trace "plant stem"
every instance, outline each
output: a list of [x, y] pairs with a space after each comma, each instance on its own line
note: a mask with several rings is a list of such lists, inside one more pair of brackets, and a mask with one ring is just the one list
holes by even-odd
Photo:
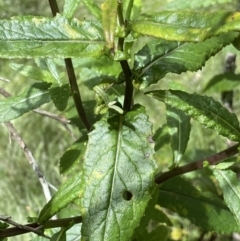
[[[67, 58], [65, 59], [64, 59], [67, 72], [72, 93], [74, 101], [78, 114], [79, 117], [82, 121], [87, 130], [89, 131], [91, 130], [91, 126], [87, 118], [83, 105], [80, 92], [78, 87], [76, 77], [73, 66], [71, 58]], [[49, 0], [49, 3], [53, 16], [56, 16], [57, 13], [59, 13], [59, 9], [56, 0]]]
[[67, 70], [69, 81], [71, 88], [72, 93], [76, 108], [79, 116], [87, 130], [89, 131], [91, 130], [91, 126], [87, 118], [83, 105], [79, 89], [77, 83], [75, 74], [72, 62], [73, 61], [69, 58], [65, 59], [64, 58], [66, 68]]
[[120, 26], [124, 26], [125, 25], [124, 20], [123, 14], [122, 1], [120, 1], [122, 0], [118, 1], [118, 10], [117, 8], [118, 14], [118, 19]]
[[[34, 232], [31, 230], [38, 230], [36, 229], [41, 228], [42, 225], [41, 225], [37, 223], [30, 223], [32, 224], [23, 225], [19, 225], [19, 227], [16, 227], [4, 229], [0, 230], [0, 238], [4, 238], [9, 237], [20, 235], [25, 233]], [[78, 217], [69, 218], [54, 220], [50, 220], [46, 222], [43, 226], [43, 229], [47, 229], [61, 227], [65, 227], [69, 225], [72, 223], [76, 224], [82, 222], [82, 217], [80, 216], [76, 216]]]
[[[10, 134], [10, 136], [14, 138], [17, 142], [20, 147], [24, 153], [29, 163], [36, 174], [42, 187], [43, 191], [45, 197], [47, 202], [51, 199], [51, 193], [49, 187], [50, 187], [50, 183], [47, 182], [43, 174], [40, 170], [38, 165], [34, 157], [34, 156], [30, 150], [27, 145], [24, 141], [11, 122], [6, 122], [4, 123], [8, 130]], [[7, 98], [11, 97], [10, 93], [9, 93], [2, 88], [0, 88], [0, 94]]]
[[[133, 88], [132, 81], [132, 72], [127, 61], [128, 60], [121, 60], [120, 63], [125, 76], [125, 83], [126, 83], [124, 99], [124, 104], [123, 108], [125, 111], [129, 111], [131, 109], [132, 105]], [[123, 27], [125, 27], [125, 24], [123, 16], [122, 2], [120, 1], [118, 5], [118, 14], [119, 24]], [[118, 50], [123, 51], [124, 51], [124, 38], [119, 38], [118, 41]]]
[[177, 167], [169, 171], [162, 174], [157, 174], [155, 179], [155, 183], [160, 184], [165, 181], [175, 176], [183, 174], [197, 170], [201, 169], [204, 167], [204, 163], [206, 160], [209, 164], [210, 165], [215, 165], [221, 162], [227, 158], [231, 157], [235, 155], [240, 152], [239, 151], [238, 149], [240, 145], [239, 143], [235, 145], [220, 152], [203, 159], [193, 162], [190, 163], [180, 167]]
[[55, 17], [57, 13], [59, 13], [60, 12], [58, 6], [58, 5], [56, 1], [57, 0], [49, 0], [49, 4], [53, 15]]
[[125, 60], [121, 60], [120, 63], [124, 73], [126, 82], [125, 91], [124, 100], [124, 104], [123, 108], [125, 111], [129, 111], [131, 109], [132, 105], [133, 86], [132, 83], [132, 73], [129, 66], [127, 61]]
[[127, 21], [129, 21], [131, 16], [132, 8], [133, 8], [134, 0], [130, 0], [127, 7], [126, 16], [125, 17]]

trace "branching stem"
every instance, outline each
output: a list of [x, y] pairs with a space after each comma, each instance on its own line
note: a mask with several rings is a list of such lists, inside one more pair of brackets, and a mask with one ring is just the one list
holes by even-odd
[[[43, 174], [40, 170], [38, 165], [32, 153], [25, 142], [24, 141], [21, 136], [17, 131], [11, 122], [6, 122], [4, 123], [7, 128], [9, 132], [11, 137], [14, 137], [18, 144], [21, 148], [25, 155], [29, 163], [32, 167], [38, 178], [42, 187], [45, 198], [47, 202], [51, 199], [51, 193], [49, 187], [52, 186], [54, 186], [47, 182]], [[10, 93], [9, 93], [2, 88], [0, 88], [0, 95], [1, 93], [4, 97], [8, 98], [11, 96]]]
[[[82, 217], [80, 216], [76, 216], [78, 217], [68, 218], [63, 219], [51, 220], [47, 221], [44, 225], [41, 225], [37, 223], [33, 223], [25, 225], [17, 224], [19, 223], [14, 222], [14, 226], [16, 227], [4, 229], [0, 230], [0, 238], [4, 238], [9, 237], [20, 235], [26, 233], [33, 232], [39, 235], [43, 236], [43, 235], [40, 231], [42, 227], [43, 230], [46, 229], [61, 227], [65, 227], [69, 225], [72, 223], [76, 224], [82, 222]], [[0, 220], [2, 220], [9, 223], [10, 217], [1, 216], [0, 214]], [[13, 221], [11, 221], [11, 224], [13, 224]]]
[[[73, 66], [72, 61], [70, 58], [65, 58], [67, 59], [64, 59], [67, 72], [71, 89], [71, 90], [76, 108], [78, 113], [79, 117], [82, 121], [87, 130], [90, 131], [91, 127], [91, 126], [86, 115], [83, 105], [80, 92], [78, 86], [77, 82], [76, 77]], [[53, 16], [56, 16], [57, 13], [59, 13], [59, 9], [56, 0], [49, 0], [49, 3]]]
[[165, 181], [175, 176], [176, 176], [187, 173], [197, 170], [202, 169], [204, 166], [204, 162], [207, 161], [209, 165], [215, 165], [221, 162], [227, 158], [231, 157], [235, 155], [240, 152], [239, 151], [238, 149], [240, 145], [239, 143], [231, 147], [224, 150], [220, 152], [203, 159], [193, 162], [190, 163], [180, 167], [177, 167], [169, 171], [162, 174], [158, 174], [155, 179], [155, 183], [160, 184]]

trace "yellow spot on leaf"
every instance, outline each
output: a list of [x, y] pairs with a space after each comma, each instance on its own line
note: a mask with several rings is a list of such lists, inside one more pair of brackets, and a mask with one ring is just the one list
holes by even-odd
[[93, 172], [93, 177], [97, 179], [102, 179], [103, 175], [103, 172], [102, 172], [96, 171], [98, 172]]
[[45, 21], [46, 23], [46, 19], [38, 17], [34, 17], [33, 19], [32, 17], [32, 22], [36, 25], [40, 25], [44, 23]]
[[78, 32], [72, 28], [68, 25], [66, 25], [66, 24], [61, 27], [64, 29], [68, 36], [69, 37], [72, 39], [78, 39], [80, 37]]

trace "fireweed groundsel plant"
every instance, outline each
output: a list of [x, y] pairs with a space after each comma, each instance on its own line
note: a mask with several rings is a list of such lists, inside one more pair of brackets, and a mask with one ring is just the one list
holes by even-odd
[[[88, 241], [169, 240], [174, 224], [170, 217], [173, 212], [189, 220], [205, 232], [217, 232], [227, 234], [240, 231], [240, 185], [235, 173], [231, 168], [235, 163], [240, 141], [240, 128], [237, 116], [211, 97], [196, 93], [191, 93], [178, 89], [165, 89], [161, 87], [161, 80], [169, 73], [180, 74], [187, 71], [196, 71], [202, 68], [207, 60], [231, 43], [239, 47], [240, 12], [218, 11], [214, 12], [200, 11], [161, 11], [154, 13], [141, 13], [142, 0], [106, 0], [101, 5], [89, 0], [82, 1], [92, 14], [91, 20], [79, 20], [73, 16], [79, 6], [80, 0], [66, 0], [61, 13], [55, 0], [48, 0], [53, 16], [46, 17], [36, 16], [19, 16], [0, 20], [0, 57], [10, 59], [33, 59], [35, 64], [27, 65], [12, 63], [11, 67], [26, 78], [34, 78], [36, 82], [19, 95], [10, 96], [5, 93], [5, 99], [0, 101], [0, 121], [11, 129], [11, 121], [51, 101], [59, 111], [66, 115], [72, 125], [77, 126], [77, 139], [60, 157], [60, 174], [66, 175], [68, 179], [45, 205], [32, 223], [23, 227], [13, 222], [10, 217], [0, 215], [1, 222], [0, 239], [12, 236], [11, 229], [7, 228], [6, 222], [15, 226], [13, 235], [19, 235], [26, 232], [33, 232], [50, 240], [66, 240], [66, 231], [81, 222], [81, 231], [76, 238]], [[205, 127], [213, 130], [216, 134], [227, 138], [226, 149], [187, 163], [183, 156], [188, 145], [193, 120]], [[215, 191], [207, 195], [194, 186], [191, 179], [181, 175], [201, 169], [210, 172], [215, 181]], [[155, 105], [165, 105], [165, 110], [154, 114], [167, 121], [164, 125], [155, 123], [155, 133], [148, 115], [149, 105], [140, 104], [134, 99], [139, 93], [143, 93], [147, 99], [155, 99]], [[79, 216], [64, 219], [49, 220], [71, 202], [79, 206]], [[76, 67], [88, 72], [83, 80], [94, 94], [94, 107], [82, 98], [82, 75], [76, 76]], [[168, 170], [161, 163], [161, 147], [167, 144], [171, 147], [172, 155], [168, 160]], [[61, 226], [61, 230], [49, 235], [47, 229]], [[65, 73], [61, 72], [65, 63]]]

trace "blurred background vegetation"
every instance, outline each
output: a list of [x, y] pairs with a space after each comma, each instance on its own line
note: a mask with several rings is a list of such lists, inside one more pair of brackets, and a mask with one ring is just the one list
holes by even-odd
[[[5, 126], [0, 123], [0, 201], [0, 214], [12, 216], [13, 220], [25, 224], [28, 216], [36, 216], [46, 202], [41, 186], [36, 175], [32, 170], [22, 151], [15, 141], [11, 139]], [[69, 133], [62, 124], [52, 119], [30, 112], [12, 122], [32, 152], [47, 180], [53, 185], [58, 188], [65, 178], [59, 174], [59, 159], [67, 148], [80, 134], [76, 127], [68, 126], [73, 134]], [[181, 89], [190, 92], [202, 93], [204, 87], [213, 76], [224, 72], [224, 60], [227, 53], [237, 53], [233, 46], [228, 46], [208, 61], [202, 69], [194, 73], [187, 72], [180, 75], [169, 74], [155, 85], [148, 88], [166, 88]], [[188, 147], [182, 163], [197, 160], [215, 152], [227, 148], [227, 139], [215, 135], [213, 131], [205, 129], [196, 123], [192, 122], [193, 127]], [[223, 0], [207, 0], [203, 1], [181, 0], [156, 0], [143, 1], [143, 12], [181, 9], [194, 9], [198, 11], [211, 11], [223, 9], [232, 10], [239, 10], [239, 1]], [[38, 15], [52, 17], [47, 1], [19, 0], [0, 0], [0, 19], [18, 15]], [[9, 83], [0, 80], [0, 86], [13, 95], [19, 94], [35, 80], [23, 77], [10, 67], [10, 63], [33, 64], [33, 60], [10, 60], [0, 59], [0, 77], [8, 79]], [[88, 67], [81, 67], [81, 61], [74, 60], [77, 76], [81, 76], [80, 86], [82, 91], [83, 99], [94, 106], [94, 95], [92, 89], [93, 85], [100, 82], [101, 76], [93, 71]], [[171, 240], [200, 240], [201, 231], [189, 222], [173, 214], [172, 219], [176, 227], [172, 230]], [[145, 105], [155, 130], [164, 125], [165, 121], [164, 105], [159, 105], [159, 102], [146, 97], [140, 92], [136, 92], [135, 101]], [[157, 151], [156, 158], [163, 172], [171, 165], [171, 152], [170, 145], [164, 145]], [[240, 90], [238, 86], [234, 91], [233, 107], [236, 114], [240, 115]], [[92, 17], [84, 4], [80, 4], [79, 10], [75, 16], [80, 19], [88, 19]], [[199, 188], [202, 186], [200, 174], [196, 172], [188, 175]], [[59, 216], [79, 215], [76, 205], [64, 212]], [[46, 104], [42, 108], [63, 117], [65, 113], [59, 113], [52, 104]], [[18, 237], [9, 238], [9, 240], [28, 240], [33, 235], [29, 234]], [[239, 56], [237, 56], [236, 74], [240, 73], [240, 63]], [[221, 94], [216, 92], [210, 94], [217, 100], [221, 100]], [[217, 240], [231, 240], [229, 236], [220, 236]], [[60, 10], [65, 1], [59, 1]], [[102, 71], [107, 75], [107, 68]], [[209, 241], [213, 234], [209, 234]], [[91, 83], [86, 81], [91, 79]], [[5, 97], [0, 96], [0, 100]]]

